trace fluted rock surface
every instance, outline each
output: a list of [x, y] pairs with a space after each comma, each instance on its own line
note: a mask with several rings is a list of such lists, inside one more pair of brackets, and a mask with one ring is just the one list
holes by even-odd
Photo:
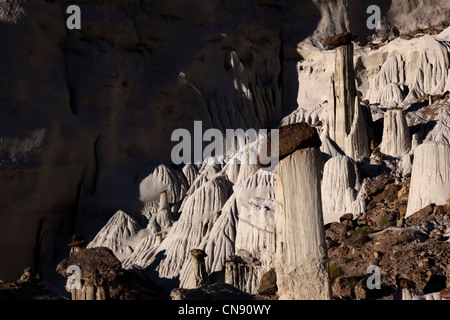
[[450, 197], [450, 145], [443, 144], [435, 142], [426, 142], [416, 148], [414, 155], [413, 169], [412, 170], [410, 191], [409, 193], [407, 211], [406, 215], [407, 217], [426, 206], [432, 203], [439, 205], [445, 204]]
[[[214, 179], [209, 181], [200, 187], [192, 194], [185, 199], [180, 209], [181, 214], [179, 220], [175, 222], [169, 233], [158, 248], [156, 255], [160, 252], [166, 257], [158, 263], [156, 270], [161, 278], [171, 278], [177, 276], [189, 258], [189, 250], [192, 248], [198, 248], [202, 240], [211, 230], [215, 222], [220, 215], [220, 211], [228, 198], [229, 194], [229, 186], [227, 181], [224, 176], [219, 176]], [[143, 267], [149, 266], [153, 260], [148, 261], [140, 261], [139, 264]]]
[[357, 192], [356, 188], [358, 183], [358, 177], [355, 164], [352, 159], [346, 156], [337, 156], [328, 160], [325, 164], [321, 187], [322, 199], [323, 218], [325, 224], [332, 222], [338, 222], [340, 217], [344, 214], [348, 213], [352, 213], [356, 216], [362, 212], [353, 212], [354, 207], [352, 203], [356, 200]]
[[276, 259], [275, 268], [277, 275], [277, 284], [279, 291], [280, 299], [331, 299], [327, 255], [327, 251], [324, 234], [321, 197], [320, 188], [321, 154], [318, 148], [307, 148], [298, 150], [280, 162], [277, 178], [276, 197], [277, 202], [275, 216], [276, 244]]
[[355, 73], [353, 59], [354, 51], [352, 43], [335, 48], [335, 65], [334, 72], [331, 77], [330, 93], [328, 111], [328, 128], [330, 137], [340, 148], [347, 155], [355, 160], [361, 158], [369, 156], [369, 151], [366, 125], [357, 95], [355, 81]]
[[402, 110], [387, 110], [384, 116], [383, 136], [380, 148], [381, 152], [395, 157], [399, 156], [400, 157], [404, 155], [410, 151], [411, 147], [411, 137], [407, 123], [404, 114]]
[[132, 247], [126, 242], [129, 238], [137, 234], [140, 229], [139, 224], [128, 214], [120, 210], [115, 214], [111, 218], [107, 223], [96, 235], [92, 241], [88, 244], [87, 248], [104, 247], [111, 249], [114, 254], [120, 259], [129, 255], [133, 252]]

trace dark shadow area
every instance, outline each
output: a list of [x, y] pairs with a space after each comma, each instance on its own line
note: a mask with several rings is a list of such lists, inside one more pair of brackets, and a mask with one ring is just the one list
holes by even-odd
[[417, 111], [422, 108], [428, 106], [428, 99], [425, 100], [421, 102], [418, 102], [411, 104], [409, 108], [405, 110], [406, 113], [411, 112]]

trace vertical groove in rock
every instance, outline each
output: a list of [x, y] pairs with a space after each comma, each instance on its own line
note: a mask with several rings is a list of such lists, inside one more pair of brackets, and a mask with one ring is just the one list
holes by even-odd
[[322, 194], [322, 202], [324, 222], [326, 224], [332, 222], [338, 222], [341, 216], [346, 213], [352, 213], [352, 205], [356, 198], [357, 193], [355, 189], [357, 181], [356, 169], [353, 161], [348, 156], [337, 156], [332, 158], [325, 163], [323, 177], [321, 186]]
[[409, 152], [411, 148], [411, 139], [410, 134], [406, 120], [402, 110], [389, 110], [384, 114], [384, 119], [383, 136], [380, 148], [381, 152], [394, 157], [398, 156], [402, 156]]
[[353, 59], [353, 43], [338, 46], [335, 50], [335, 70], [331, 77], [331, 84], [328, 111], [328, 126], [330, 138], [349, 156], [355, 160], [359, 158], [369, 156], [367, 131], [363, 116], [357, 95], [355, 81], [355, 73]]

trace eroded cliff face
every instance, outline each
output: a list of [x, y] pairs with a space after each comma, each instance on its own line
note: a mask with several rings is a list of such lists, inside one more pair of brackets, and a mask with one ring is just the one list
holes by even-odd
[[[78, 1], [82, 15], [81, 30], [67, 30], [66, 25], [68, 1], [9, 1], [1, 4], [0, 32], [2, 40], [1, 111], [1, 204], [0, 225], [7, 226], [0, 236], [1, 244], [0, 271], [5, 279], [15, 279], [24, 266], [42, 263], [51, 251], [56, 238], [72, 232], [86, 215], [91, 221], [93, 235], [107, 218], [120, 209], [130, 213], [139, 212], [147, 201], [142, 201], [139, 186], [142, 172], [151, 162], [171, 165], [170, 152], [175, 142], [170, 141], [171, 134], [177, 127], [192, 130], [193, 120], [201, 120], [204, 128], [266, 128], [282, 110], [282, 87], [280, 81], [282, 61], [280, 57], [283, 34], [298, 40], [296, 33], [308, 33], [299, 28], [301, 12], [287, 2], [280, 6], [249, 1]], [[315, 5], [306, 1], [300, 7], [309, 6], [314, 13]]]

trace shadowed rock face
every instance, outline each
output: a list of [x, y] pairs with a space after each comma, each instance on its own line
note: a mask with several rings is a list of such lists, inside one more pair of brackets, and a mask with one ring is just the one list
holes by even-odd
[[343, 45], [347, 45], [349, 44], [358, 37], [357, 35], [350, 32], [344, 32], [333, 36], [331, 36], [325, 39], [324, 44], [329, 47], [338, 47]]
[[[318, 134], [316, 128], [310, 126], [305, 122], [302, 122], [279, 127], [279, 159], [281, 160], [296, 150], [306, 148], [314, 148], [312, 147], [320, 148], [322, 143]], [[267, 145], [267, 157], [271, 158], [271, 151], [272, 135], [270, 132], [263, 143]], [[262, 163], [263, 162], [267, 163], [265, 155], [259, 154], [258, 157], [258, 163], [259, 167], [267, 167], [270, 166]]]

